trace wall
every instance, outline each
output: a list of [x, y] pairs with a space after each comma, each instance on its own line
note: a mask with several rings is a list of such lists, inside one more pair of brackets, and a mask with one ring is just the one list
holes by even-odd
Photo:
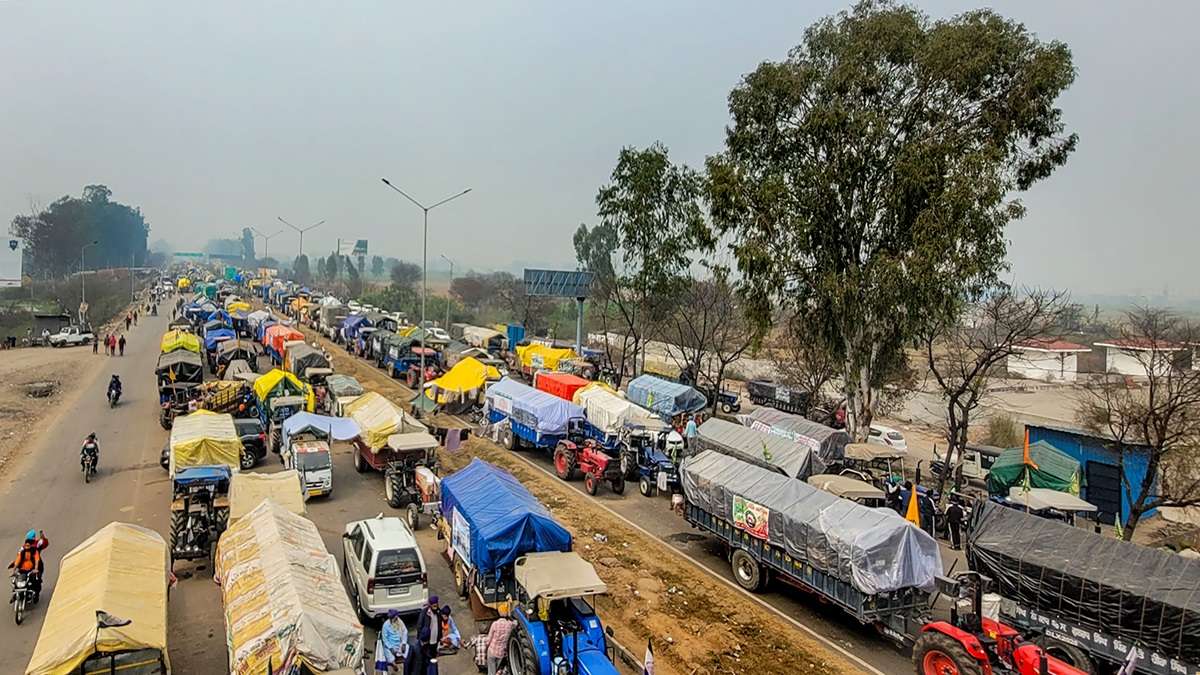
[[[1143, 452], [1130, 452], [1120, 453], [1106, 447], [1106, 440], [1082, 433], [1027, 424], [1030, 444], [1042, 440], [1047, 441], [1056, 448], [1075, 458], [1081, 465], [1085, 479], [1088, 474], [1088, 462], [1098, 462], [1119, 466], [1123, 470], [1125, 479], [1130, 485], [1130, 490], [1136, 499], [1142, 481], [1146, 475], [1148, 455]], [[1121, 486], [1121, 518], [1122, 524], [1128, 520], [1131, 502], [1129, 494]], [[1081, 491], [1081, 497], [1089, 502], [1086, 481]], [[1153, 510], [1144, 515], [1153, 514]]]
[[1155, 353], [1152, 357], [1150, 352], [1142, 351], [1106, 348], [1106, 371], [1125, 375], [1146, 377], [1148, 365], [1152, 364], [1156, 374], [1165, 375], [1173, 365], [1171, 359], [1173, 352], [1163, 352]]
[[1061, 353], [1030, 351], [1020, 351], [1009, 356], [1007, 362], [1007, 369], [1010, 374], [1042, 381], [1075, 382], [1077, 373], [1077, 356], [1073, 353]]

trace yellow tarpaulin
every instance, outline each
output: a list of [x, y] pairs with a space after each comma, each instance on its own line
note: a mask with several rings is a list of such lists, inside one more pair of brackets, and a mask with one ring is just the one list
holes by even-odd
[[285, 380], [289, 383], [295, 392], [302, 392], [306, 400], [306, 411], [313, 412], [315, 408], [315, 397], [312, 387], [300, 381], [295, 375], [281, 369], [276, 368], [259, 377], [254, 382], [254, 390], [260, 401], [266, 402], [276, 389]]
[[259, 675], [269, 672], [302, 672], [324, 673], [361, 666], [364, 653], [364, 633], [343, 587], [336, 558], [329, 554], [314, 523], [266, 499], [244, 517], [231, 524], [219, 540], [216, 557], [216, 572], [221, 588], [230, 673], [237, 675]]
[[406, 326], [402, 327], [399, 327], [396, 332], [396, 335], [403, 337], [407, 337], [417, 330], [417, 326]]
[[197, 353], [201, 353], [201, 344], [198, 336], [181, 330], [173, 329], [164, 333], [160, 343], [160, 353], [167, 353], [181, 349]]
[[230, 313], [238, 311], [250, 312], [252, 309], [251, 305], [242, 301], [237, 301], [227, 304], [225, 309]]
[[242, 444], [231, 414], [216, 414], [209, 411], [201, 410], [174, 420], [170, 437], [170, 475], [174, 476], [178, 469], [197, 466], [226, 465], [231, 466], [234, 473], [238, 471]]
[[[168, 546], [157, 532], [135, 525], [113, 522], [101, 529], [64, 556], [38, 641], [25, 671], [26, 675], [64, 675], [75, 672], [88, 656], [96, 652], [105, 653], [148, 650], [160, 654], [165, 672], [169, 672], [166, 632]], [[103, 611], [117, 618], [130, 620], [129, 625], [104, 628], [97, 633], [96, 611]]]
[[392, 402], [376, 392], [367, 392], [344, 407], [344, 415], [354, 420], [363, 432], [362, 439], [366, 445], [374, 451], [386, 446], [388, 437], [393, 434], [426, 431], [425, 426], [406, 414]]
[[556, 370], [561, 359], [574, 357], [573, 349], [567, 348], [553, 348], [538, 344], [516, 346], [516, 351], [522, 366], [526, 368], [535, 368], [551, 370]]
[[[459, 362], [443, 375], [430, 383], [438, 388], [437, 403], [442, 404], [455, 400], [461, 399], [463, 395], [474, 390], [481, 390], [487, 380], [498, 381], [501, 377], [500, 372], [494, 366], [486, 365], [471, 357], [467, 357]], [[432, 387], [425, 391], [426, 397], [433, 400]]]
[[268, 499], [291, 512], [303, 516], [306, 512], [304, 498], [301, 492], [299, 474], [294, 470], [286, 470], [274, 474], [240, 473], [232, 477], [229, 493], [230, 511], [230, 522], [236, 521], [257, 507], [264, 499]]
[[186, 278], [180, 278], [177, 282], [177, 289], [186, 289], [190, 287], [192, 283], [190, 279]]
[[610, 385], [601, 381], [595, 381], [576, 390], [571, 401], [577, 405], [583, 405], [582, 399], [586, 398], [585, 393], [596, 389], [603, 389], [614, 395], [619, 395], [615, 389]]

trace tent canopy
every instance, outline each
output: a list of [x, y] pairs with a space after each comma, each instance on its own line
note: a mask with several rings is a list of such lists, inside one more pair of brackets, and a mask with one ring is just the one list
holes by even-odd
[[585, 418], [583, 409], [568, 401], [520, 383], [506, 376], [487, 390], [485, 396], [492, 409], [505, 413], [517, 421], [536, 430], [540, 434], [565, 434], [571, 420]]
[[303, 396], [307, 399], [305, 409], [311, 412], [315, 407], [315, 396], [312, 388], [302, 382], [293, 374], [280, 369], [276, 368], [254, 379], [254, 392], [264, 405], [269, 405], [270, 400], [278, 396]]
[[230, 512], [229, 517], [231, 522], [241, 518], [250, 512], [262, 502], [268, 499], [292, 513], [304, 515], [306, 511], [298, 473], [293, 468], [272, 474], [240, 473], [233, 476], [230, 482], [229, 495]]
[[516, 345], [515, 350], [522, 367], [536, 369], [556, 370], [560, 360], [572, 357], [575, 353], [569, 348], [554, 348], [534, 343], [526, 345]]
[[884, 499], [883, 491], [866, 482], [852, 478], [848, 476], [829, 474], [818, 474], [809, 477], [806, 481], [808, 484], [830, 493], [850, 500], [867, 499]]
[[607, 593], [607, 586], [598, 576], [593, 565], [574, 552], [547, 551], [526, 554], [516, 560], [514, 568], [515, 579], [531, 598], [544, 598], [549, 600]]
[[808, 448], [817, 454], [825, 463], [830, 464], [841, 460], [844, 456], [845, 446], [851, 441], [847, 431], [834, 429], [797, 415], [764, 406], [738, 417], [745, 426], [787, 438]]
[[707, 401], [705, 396], [692, 387], [653, 376], [644, 374], [628, 382], [627, 388], [627, 398], [634, 403], [650, 410], [668, 420], [682, 413], [699, 411], [706, 407]]
[[204, 340], [205, 349], [209, 351], [215, 350], [219, 343], [236, 338], [236, 334], [231, 328], [218, 328], [205, 331]]
[[197, 353], [201, 352], [201, 346], [199, 337], [191, 333], [181, 330], [175, 329], [166, 331], [161, 339], [160, 348], [161, 353], [169, 353], [178, 350], [185, 350]]
[[177, 471], [190, 467], [221, 465], [230, 466], [233, 472], [238, 472], [240, 457], [243, 447], [231, 415], [213, 413], [204, 409], [175, 419], [170, 433], [170, 474], [173, 478]]
[[617, 435], [627, 426], [644, 426], [655, 423], [661, 424], [660, 419], [649, 411], [632, 403], [603, 383], [594, 383], [577, 391], [574, 396], [575, 403], [583, 407], [587, 418], [590, 424], [605, 435]]
[[1033, 488], [1025, 489], [1018, 487], [1009, 492], [1006, 500], [1014, 505], [1034, 511], [1052, 509], [1066, 513], [1093, 512], [1098, 511], [1096, 506], [1069, 493], [1045, 488]]
[[812, 450], [786, 438], [733, 423], [716, 417], [707, 420], [698, 428], [695, 444], [700, 450], [712, 450], [790, 477], [801, 480], [825, 470], [823, 464]]
[[290, 449], [292, 437], [307, 432], [324, 439], [338, 441], [349, 441], [360, 436], [362, 432], [358, 424], [352, 418], [324, 416], [309, 412], [300, 412], [289, 416], [282, 424], [282, 444], [285, 451]]
[[[76, 671], [91, 654], [146, 650], [160, 651], [165, 666], [169, 668], [167, 644], [167, 546], [162, 537], [152, 530], [131, 524], [113, 522], [99, 530], [63, 557], [58, 577], [33, 654], [25, 671], [26, 675], [65, 675]], [[131, 621], [128, 625], [106, 628], [97, 634], [97, 610]]]
[[326, 385], [329, 391], [338, 396], [358, 396], [362, 395], [364, 391], [361, 385], [356, 378], [343, 374], [334, 374], [326, 377]]
[[364, 394], [345, 406], [344, 413], [355, 422], [362, 431], [361, 438], [364, 444], [373, 451], [386, 447], [390, 436], [396, 434], [428, 431], [425, 426], [404, 412], [392, 402], [378, 393], [371, 391]]
[[286, 365], [290, 371], [299, 376], [303, 376], [309, 368], [330, 368], [330, 361], [323, 352], [307, 344], [300, 344], [288, 348], [285, 358]]
[[1029, 487], [1050, 489], [1078, 495], [1080, 490], [1081, 467], [1078, 461], [1045, 441], [1037, 441], [1029, 446], [1030, 458], [1035, 466], [1027, 466], [1024, 461], [1024, 447], [1014, 447], [1003, 450], [995, 460], [987, 476], [987, 485], [989, 493], [1003, 496], [1009, 493], [1011, 487], [1023, 484], [1028, 471]]
[[468, 392], [480, 390], [487, 381], [495, 381], [501, 378], [500, 372], [493, 366], [485, 365], [476, 359], [468, 357], [460, 361], [444, 374], [431, 382], [425, 393], [426, 397], [432, 399], [435, 386], [437, 393], [437, 402], [441, 404], [460, 398]]

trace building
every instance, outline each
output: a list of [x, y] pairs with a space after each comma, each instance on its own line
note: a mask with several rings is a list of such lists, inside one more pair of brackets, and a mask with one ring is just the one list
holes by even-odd
[[[1079, 430], [1037, 425], [1026, 425], [1030, 444], [1043, 441], [1076, 459], [1081, 464], [1082, 474], [1081, 498], [1097, 507], [1101, 521], [1112, 525], [1119, 511], [1122, 524], [1128, 521], [1132, 502], [1136, 500], [1148, 467], [1150, 449], [1143, 446], [1127, 446], [1127, 452], [1119, 452], [1115, 441]], [[1123, 488], [1123, 480], [1129, 484], [1129, 492]]]
[[1104, 342], [1098, 342], [1093, 346], [1106, 349], [1105, 366], [1106, 372], [1137, 377], [1147, 377], [1148, 373], [1164, 375], [1172, 369], [1176, 358], [1185, 347], [1176, 344], [1139, 338], [1120, 338]]
[[1056, 382], [1074, 382], [1077, 377], [1077, 358], [1079, 353], [1087, 353], [1092, 350], [1086, 346], [1058, 339], [1050, 340], [1031, 340], [1013, 345], [1014, 353], [1007, 358], [1007, 371], [1011, 375], [1038, 380]]

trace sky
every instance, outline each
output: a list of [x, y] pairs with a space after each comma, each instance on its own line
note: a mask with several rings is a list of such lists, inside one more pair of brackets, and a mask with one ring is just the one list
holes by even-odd
[[[151, 240], [165, 239], [179, 250], [198, 250], [209, 237], [236, 237], [247, 224], [270, 234], [282, 228], [278, 216], [300, 226], [326, 220], [303, 238], [306, 251], [328, 253], [339, 239], [369, 239], [371, 252], [420, 261], [422, 212], [379, 181], [384, 176], [427, 205], [469, 187], [471, 193], [430, 212], [428, 252], [431, 272], [453, 258], [459, 270], [574, 265], [571, 236], [580, 223], [595, 223], [595, 193], [609, 176], [621, 147], [664, 142], [675, 161], [697, 166], [723, 146], [727, 93], [760, 62], [783, 59], [813, 21], [849, 5], [822, 0], [743, 3], [709, 1], [426, 3], [368, 2], [273, 2], [210, 0], [205, 2], [0, 0], [0, 218], [7, 219], [93, 183], [106, 183], [119, 201], [141, 207], [152, 226]], [[1194, 76], [1200, 48], [1194, 34], [1200, 2], [1049, 2], [1030, 0], [989, 5], [1045, 39], [1064, 40], [1072, 49], [1079, 77], [1060, 100], [1070, 129], [1080, 134], [1079, 148], [1066, 166], [1022, 196], [1029, 214], [1008, 229], [1012, 281], [1081, 293], [1199, 295], [1192, 266], [1200, 239], [1192, 206], [1195, 158], [1200, 156], [1200, 81]], [[947, 1], [917, 3], [931, 16], [947, 16], [981, 5]], [[270, 255], [296, 255], [298, 238], [290, 230], [270, 240]]]

